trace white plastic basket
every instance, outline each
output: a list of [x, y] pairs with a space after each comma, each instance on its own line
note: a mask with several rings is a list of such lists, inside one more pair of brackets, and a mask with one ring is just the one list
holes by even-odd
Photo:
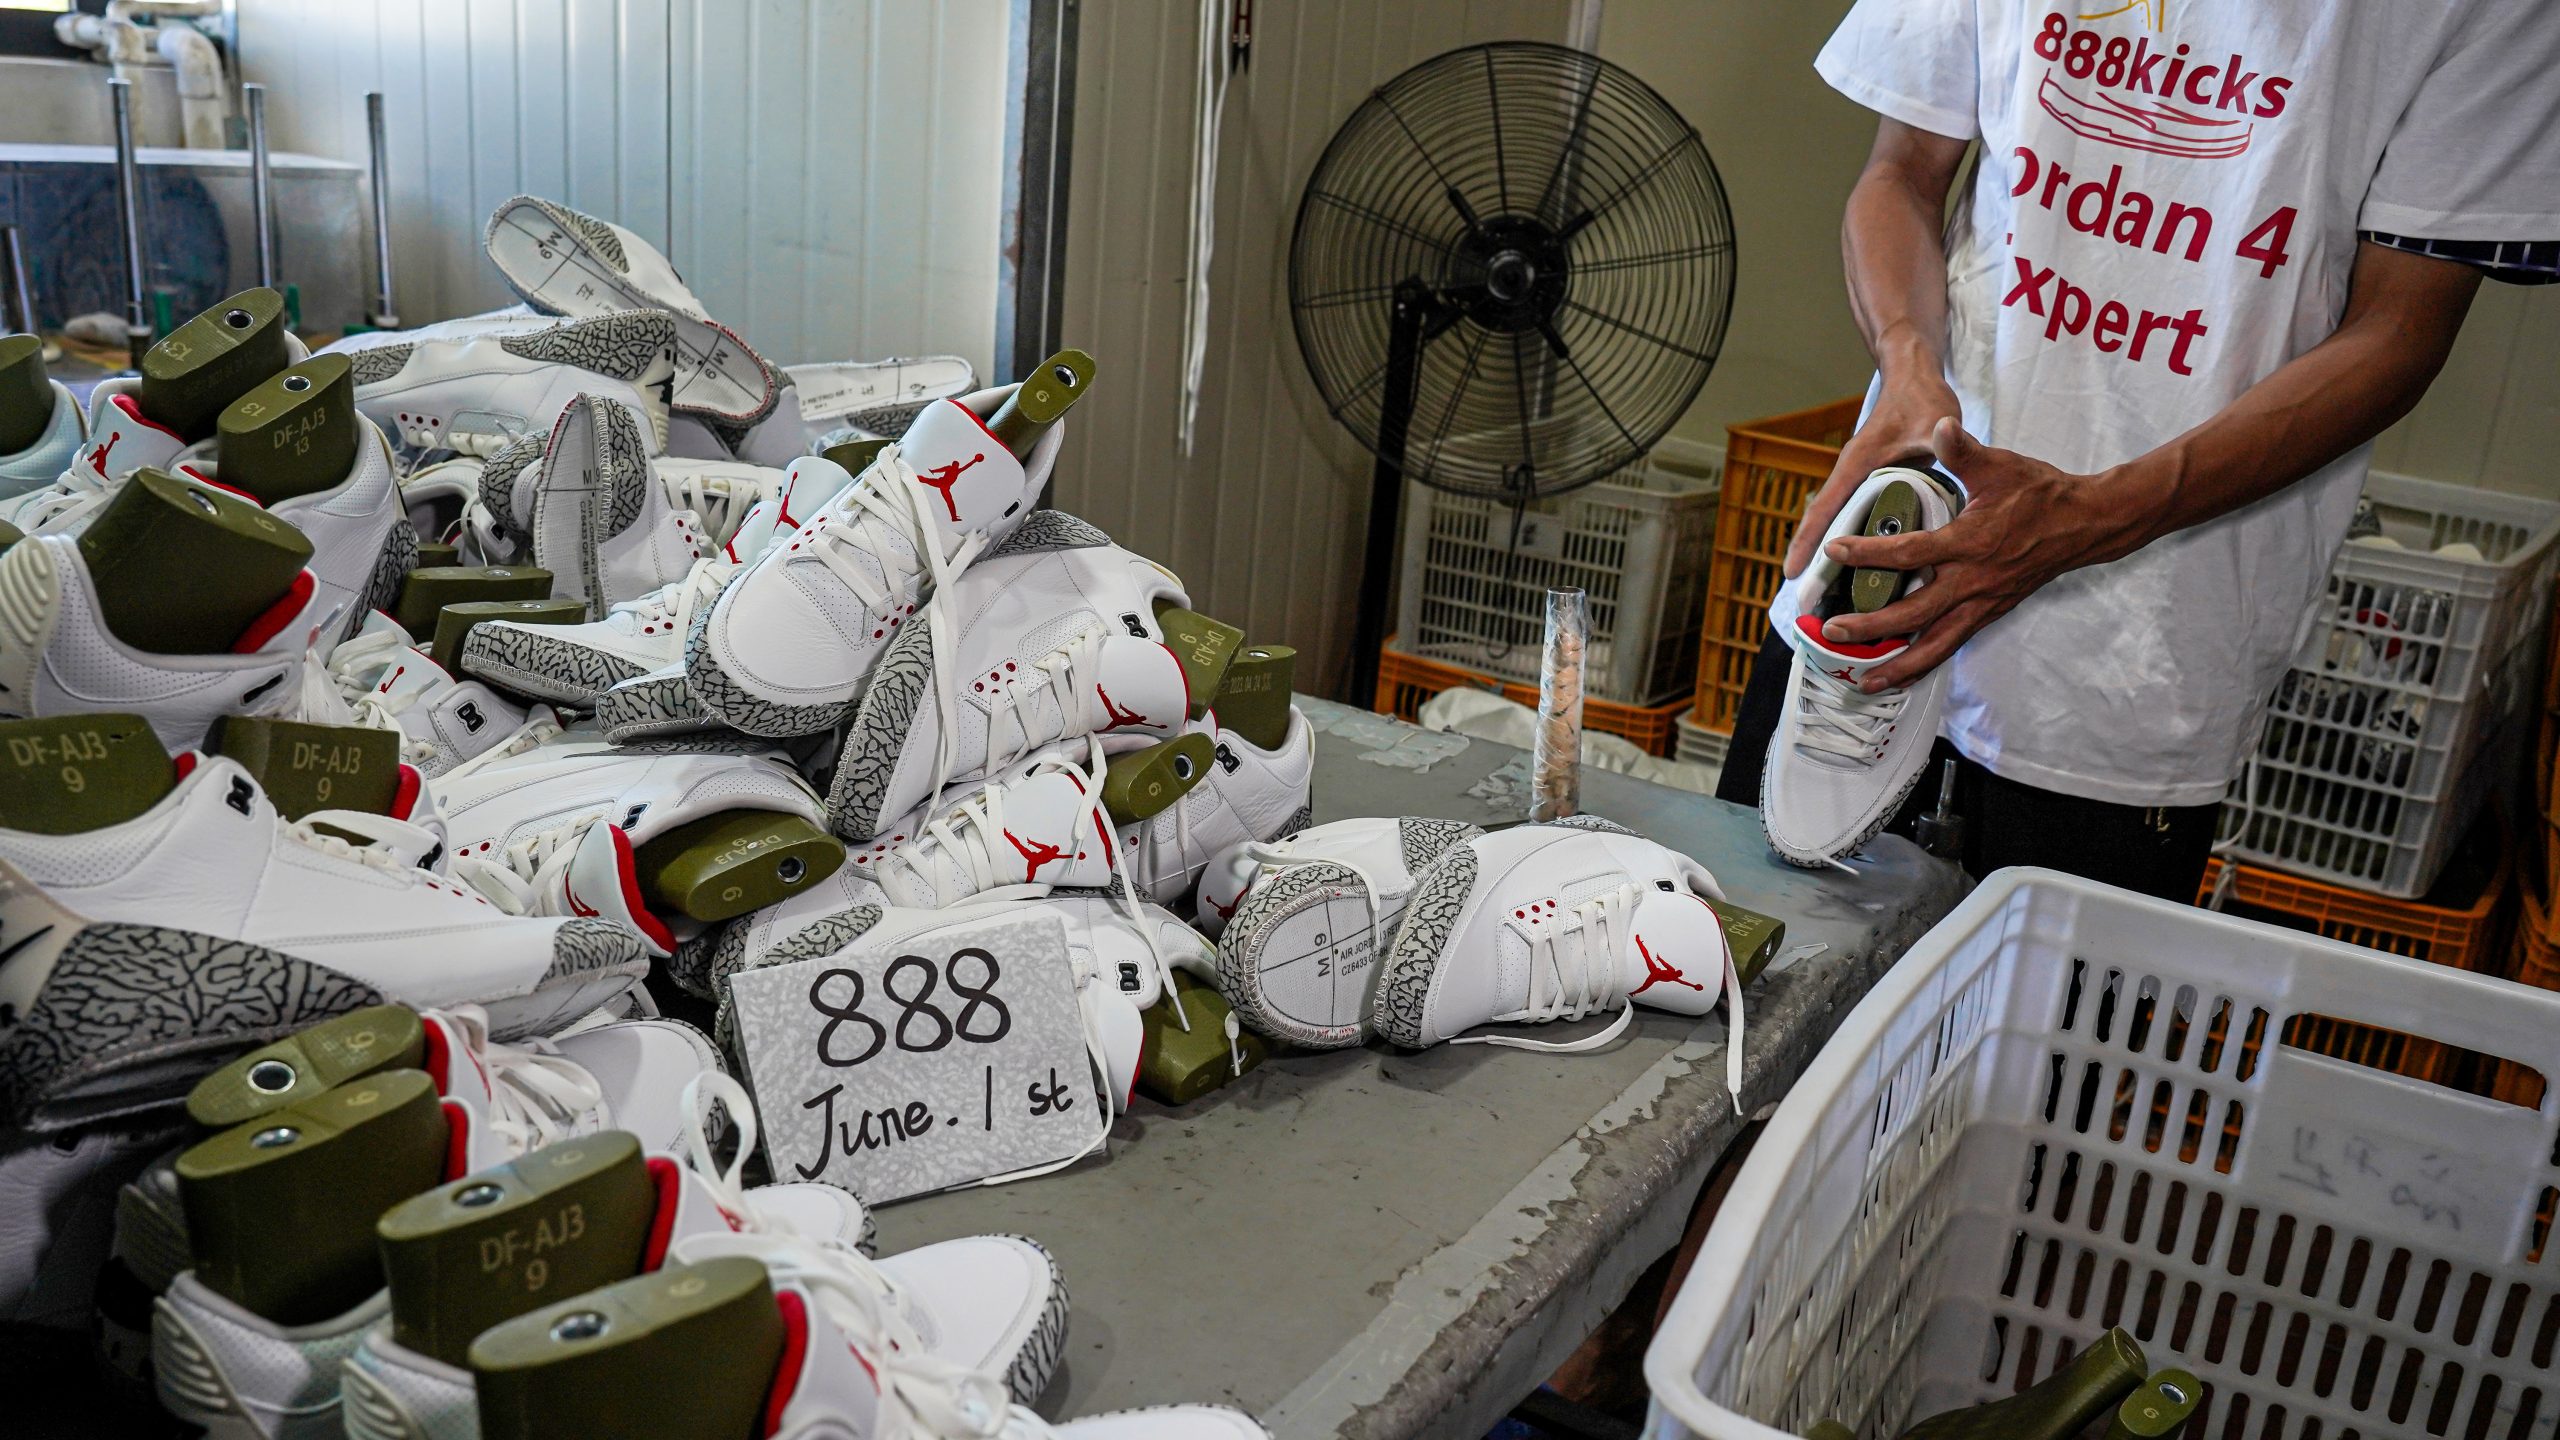
[[[2327, 606], [2272, 701], [2258, 749], [2230, 789], [2220, 830], [2244, 859], [2401, 898], [2419, 897], [2433, 884], [2482, 799], [2515, 764], [2518, 727], [2534, 695], [2560, 547], [2560, 503], [2375, 473], [2365, 489], [2396, 548], [2349, 542], [2331, 571]], [[2475, 546], [2484, 559], [2472, 561], [2429, 553], [2457, 541]]]
[[1526, 507], [1515, 551], [1512, 510], [1505, 504], [1410, 484], [1403, 548], [1397, 644], [1409, 654], [1530, 684], [1538, 682], [1547, 588], [1576, 585], [1587, 592], [1591, 622], [1585, 693], [1629, 705], [1650, 706], [1677, 698], [1693, 689], [1719, 490], [1716, 476], [1648, 459], [1606, 480]]
[[1674, 758], [1681, 761], [1722, 767], [1730, 744], [1730, 735], [1708, 729], [1695, 721], [1694, 712], [1677, 718]]
[[1656, 1439], [1773, 1440], [1834, 1418], [1869, 1440], [2040, 1380], [2112, 1324], [2133, 1331], [2154, 1370], [2176, 1364], [2206, 1381], [2207, 1398], [2184, 1435], [2222, 1440], [2323, 1440], [2404, 1435], [2550, 1440], [2560, 1406], [2560, 1253], [2544, 1248], [2560, 1184], [2552, 1092], [2536, 1112], [2292, 1048], [2278, 1040], [2297, 1013], [2408, 1027], [2560, 1077], [2560, 996], [2029, 869], [1995, 873], [1884, 975], [1788, 1094], [1734, 1183], [1646, 1360]]

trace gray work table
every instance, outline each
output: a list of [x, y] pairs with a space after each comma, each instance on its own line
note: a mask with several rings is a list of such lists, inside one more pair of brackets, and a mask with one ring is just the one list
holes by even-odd
[[[1064, 1369], [1039, 1408], [1056, 1418], [1182, 1400], [1233, 1403], [1261, 1417], [1277, 1436], [1476, 1437], [1554, 1370], [1678, 1238], [1700, 1183], [1742, 1126], [1723, 1084], [1725, 1022], [1642, 1010], [1625, 1038], [1601, 1053], [1552, 1055], [1478, 1045], [1406, 1054], [1387, 1046], [1280, 1056], [1223, 1090], [1176, 1110], [1140, 1098], [1115, 1129], [1108, 1159], [1045, 1178], [897, 1203], [878, 1212], [883, 1253], [964, 1234], [1011, 1231], [1037, 1238], [1059, 1259], [1073, 1302]], [[1619, 776], [1587, 772], [1581, 806], [1697, 857], [1736, 902], [1786, 919], [1789, 935], [1774, 966], [1745, 993], [1746, 1110], [1771, 1106], [1880, 971], [1956, 901], [1965, 881], [1902, 840], [1879, 840], [1856, 874], [1795, 870], [1769, 857], [1752, 811]], [[1427, 734], [1365, 713], [1302, 699], [1317, 726], [1316, 817], [1428, 814], [1487, 823], [1520, 818], [1526, 756], [1506, 746]]]

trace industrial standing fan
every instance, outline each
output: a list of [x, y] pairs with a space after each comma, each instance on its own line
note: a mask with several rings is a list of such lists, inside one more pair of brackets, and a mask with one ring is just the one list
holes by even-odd
[[1628, 72], [1579, 50], [1537, 42], [1499, 42], [1455, 50], [1411, 68], [1371, 94], [1329, 143], [1303, 193], [1290, 249], [1289, 298], [1301, 350], [1328, 410], [1377, 456], [1357, 618], [1352, 694], [1367, 702], [1385, 633], [1403, 479], [1505, 503], [1517, 517], [1531, 502], [1597, 481], [1637, 460], [1669, 430], [1705, 382], [1722, 342], [1734, 286], [1734, 233], [1725, 194], [1699, 134], [1656, 92]]

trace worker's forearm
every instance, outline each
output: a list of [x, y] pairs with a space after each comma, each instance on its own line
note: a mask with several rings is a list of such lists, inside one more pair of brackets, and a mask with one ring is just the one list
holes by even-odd
[[1932, 190], [1929, 178], [1898, 166], [1870, 166], [1853, 190], [1843, 220], [1843, 257], [1852, 314], [1888, 384], [1907, 375], [1935, 378], [1942, 372], [1946, 352], [1948, 303], [1943, 235], [1943, 180]]
[[2452, 331], [2415, 333], [2385, 314], [2353, 319], [2328, 339], [2277, 370], [2203, 424], [2100, 478], [2119, 489], [2129, 517], [2138, 517], [2119, 553], [2128, 553], [2163, 536], [2210, 520], [2288, 487], [2375, 436], [2407, 414], [2423, 396], [2443, 362]]

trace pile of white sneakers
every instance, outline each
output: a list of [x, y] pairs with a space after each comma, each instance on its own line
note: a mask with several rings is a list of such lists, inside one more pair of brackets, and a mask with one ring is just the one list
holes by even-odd
[[[1125, 1105], [1140, 1058], [1140, 1011], [1165, 996], [1174, 964], [1213, 969], [1210, 945], [1174, 914], [1221, 850], [1281, 839], [1308, 823], [1313, 733], [1299, 715], [1271, 748], [1223, 730], [1167, 646], [1158, 610], [1190, 603], [1175, 576], [1040, 501], [1065, 434], [1062, 421], [1019, 457], [987, 429], [1012, 388], [981, 389], [956, 358], [777, 368], [707, 315], [667, 262], [631, 233], [542, 201], [514, 199], [492, 218], [487, 247], [525, 307], [343, 343], [363, 435], [338, 485], [271, 508], [313, 544], [307, 573], [226, 654], [157, 655], [112, 633], [78, 535], [142, 468], [221, 485], [211, 443], [185, 444], [112, 380], [0, 467], [3, 515], [26, 535], [0, 554], [0, 721], [135, 714], [173, 758], [167, 793], [129, 820], [69, 834], [0, 827], [0, 1185], [17, 1233], [0, 1261], [0, 1318], [83, 1322], [108, 1235], [82, 1197], [117, 1193], [107, 1327], [172, 1412], [223, 1435], [439, 1437], [479, 1433], [470, 1367], [412, 1346], [370, 1230], [329, 1240], [309, 1216], [272, 1255], [211, 1255], [191, 1201], [307, 1145], [393, 1144], [365, 1107], [410, 1086], [434, 1124], [421, 1184], [505, 1186], [557, 1143], [627, 1131], [659, 1188], [642, 1279], [751, 1258], [802, 1348], [771, 1404], [786, 1435], [898, 1414], [884, 1434], [1016, 1434], [1063, 1345], [1064, 1289], [1036, 1244], [998, 1236], [869, 1261], [858, 1201], [818, 1185], [739, 1190], [736, 1168], [711, 1165], [705, 1124], [753, 1150], [754, 1112], [706, 1035], [658, 1014], [644, 979], [716, 1001], [726, 973], [991, 916], [1035, 911], [1064, 919], [1101, 1085]], [[280, 812], [251, 768], [207, 748], [233, 715], [355, 727], [395, 734], [401, 770], [391, 811]], [[705, 918], [652, 899], [644, 852], [703, 823], [761, 815], [805, 824], [820, 846], [779, 860], [764, 908]], [[391, 616], [423, 545], [449, 546], [460, 565], [542, 568], [580, 623], [481, 622], [446, 659]], [[1162, 814], [1123, 825], [1099, 799], [1113, 758], [1195, 735], [1218, 757]], [[1250, 1437], [1260, 1429], [1232, 1412], [1180, 1408], [1068, 1427], [1079, 1434]], [[280, 1306], [251, 1273], [336, 1255], [367, 1283]], [[419, 1046], [387, 1070], [353, 1055], [349, 1016], [412, 1015]], [[850, 470], [818, 450], [879, 442]], [[229, 1084], [230, 1108], [180, 1102]]]

